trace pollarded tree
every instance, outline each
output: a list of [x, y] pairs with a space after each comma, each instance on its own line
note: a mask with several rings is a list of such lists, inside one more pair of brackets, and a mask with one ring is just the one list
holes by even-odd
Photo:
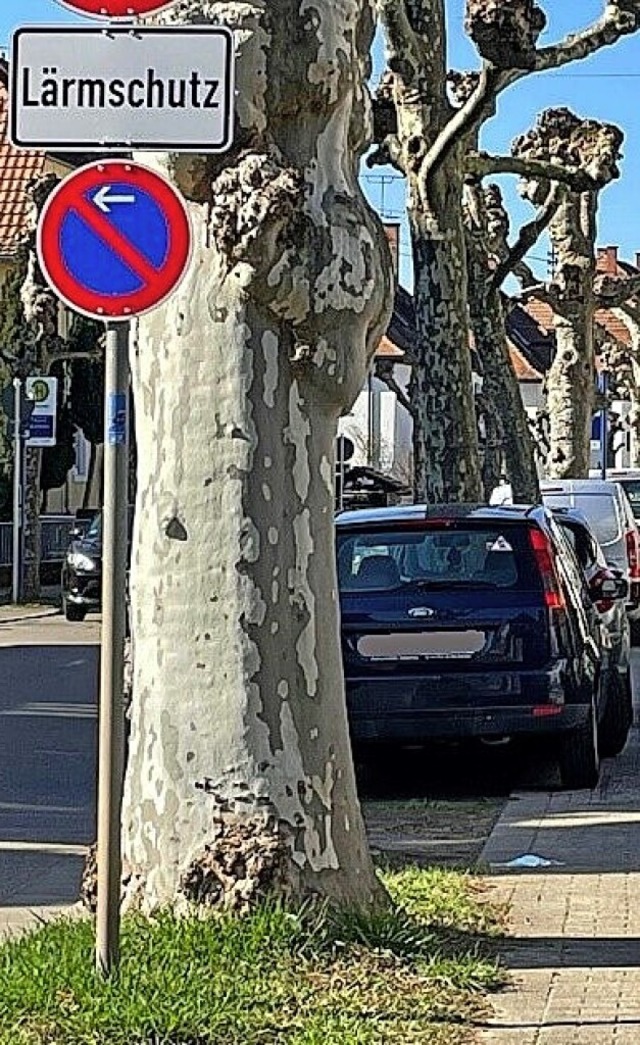
[[467, 250], [469, 319], [475, 347], [481, 363], [483, 380], [482, 395], [485, 426], [485, 449], [482, 474], [485, 497], [489, 497], [505, 470], [515, 498], [519, 503], [538, 501], [539, 491], [532, 438], [524, 405], [509, 353], [500, 278], [495, 279], [499, 264], [497, 252], [495, 211], [499, 208], [496, 198], [496, 186], [484, 188], [476, 179], [465, 185], [465, 223]]
[[[523, 226], [514, 246], [508, 244], [509, 220], [497, 185], [484, 186], [480, 174], [467, 173], [463, 188], [463, 216], [466, 247], [468, 313], [473, 343], [481, 364], [483, 381], [482, 392], [478, 399], [478, 412], [484, 423], [484, 454], [482, 468], [482, 479], [485, 497], [489, 497], [505, 470], [515, 498], [523, 502], [535, 502], [539, 496], [533, 442], [524, 405], [509, 353], [501, 286], [524, 250], [533, 245], [545, 226], [547, 214], [539, 211], [534, 220]], [[453, 100], [462, 108], [477, 87], [479, 74], [453, 72], [448, 75]], [[468, 133], [467, 144], [474, 154], [479, 151], [478, 131]]]
[[417, 495], [430, 501], [477, 499], [481, 492], [468, 337], [465, 250], [462, 217], [462, 191], [465, 174], [533, 173], [522, 159], [471, 154], [468, 145], [476, 139], [501, 92], [526, 75], [559, 67], [582, 58], [640, 28], [640, 0], [606, 0], [599, 20], [553, 46], [539, 47], [537, 42], [546, 22], [544, 12], [531, 0], [466, 0], [466, 28], [483, 61], [477, 85], [463, 106], [455, 108], [447, 94], [446, 27], [444, 0], [377, 0], [386, 33], [390, 74], [379, 101], [376, 139], [380, 147], [370, 162], [391, 163], [407, 178], [407, 206], [412, 243], [418, 335], [411, 393], [419, 421], [413, 428]]
[[[548, 227], [555, 260], [554, 274], [550, 284], [537, 292], [553, 308], [556, 350], [547, 381], [550, 448], [547, 464], [548, 475], [559, 478], [587, 476], [590, 456], [590, 435], [594, 404], [595, 382], [594, 318], [597, 303], [594, 285], [596, 223], [599, 189], [618, 176], [617, 164], [623, 137], [616, 126], [580, 118], [564, 108], [544, 111], [532, 130], [515, 140], [512, 151], [517, 158], [540, 164], [542, 177], [523, 182], [522, 193], [538, 204], [548, 196], [557, 166], [591, 175], [594, 187], [580, 192], [565, 184], [557, 188], [559, 203]], [[547, 176], [542, 170], [547, 164]]]
[[138, 490], [132, 566], [133, 689], [131, 735], [123, 813], [124, 854], [129, 876], [129, 899], [147, 906], [188, 901], [243, 906], [268, 889], [293, 896], [316, 893], [338, 900], [369, 901], [378, 891], [361, 820], [350, 753], [340, 653], [334, 543], [334, 444], [338, 415], [349, 407], [362, 386], [370, 358], [388, 321], [392, 298], [391, 262], [382, 229], [364, 200], [358, 182], [358, 162], [370, 138], [367, 80], [374, 22], [370, 0], [280, 0], [277, 15], [265, 0], [222, 2], [185, 0], [162, 20], [228, 24], [236, 33], [238, 60], [236, 144], [226, 156], [168, 156], [158, 161], [189, 201], [195, 246], [190, 269], [177, 294], [140, 323], [137, 350], [132, 360], [138, 452]]

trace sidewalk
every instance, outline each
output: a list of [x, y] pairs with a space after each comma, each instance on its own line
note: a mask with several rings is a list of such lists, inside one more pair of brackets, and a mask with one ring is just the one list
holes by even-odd
[[41, 593], [41, 602], [36, 604], [18, 605], [11, 602], [11, 592], [6, 589], [0, 589], [0, 624], [9, 623], [61, 614], [60, 601], [60, 585], [54, 586], [43, 586]]
[[[640, 736], [636, 725], [623, 755], [605, 763], [599, 788], [593, 792], [529, 793], [512, 797], [482, 852], [481, 862], [493, 877], [489, 898], [510, 905], [510, 935], [501, 951], [502, 960], [513, 976], [511, 988], [492, 999], [494, 1012], [479, 1034], [481, 1045], [640, 1045]], [[515, 871], [503, 865], [528, 853], [555, 862], [548, 868]]]

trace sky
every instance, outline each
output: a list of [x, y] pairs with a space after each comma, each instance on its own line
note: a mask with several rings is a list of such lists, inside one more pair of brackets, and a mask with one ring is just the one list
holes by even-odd
[[[482, 146], [493, 153], [508, 151], [513, 138], [533, 125], [539, 112], [548, 107], [567, 106], [579, 115], [592, 117], [618, 124], [625, 134], [620, 179], [601, 193], [598, 229], [599, 245], [618, 244], [622, 258], [633, 261], [640, 248], [640, 104], [640, 33], [603, 50], [588, 60], [566, 66], [560, 71], [530, 76], [502, 94], [497, 115], [484, 128]], [[0, 46], [9, 44], [11, 32], [20, 25], [69, 23], [95, 25], [95, 21], [73, 13], [53, 0], [0, 0]], [[588, 24], [600, 15], [605, 0], [540, 0], [549, 22], [540, 42], [547, 45]], [[404, 187], [402, 179], [389, 170], [378, 168], [364, 173], [363, 186], [372, 204], [388, 218], [403, 220]], [[477, 68], [478, 60], [474, 47], [463, 31], [464, 0], [447, 0], [449, 65], [458, 69]], [[532, 215], [530, 207], [518, 198], [516, 178], [502, 178], [501, 182], [512, 218], [514, 230]], [[401, 236], [401, 282], [411, 287], [410, 249], [406, 225], [404, 221]], [[541, 240], [532, 250], [529, 261], [540, 276], [546, 275], [547, 243]], [[374, 77], [379, 75], [384, 65], [384, 47], [382, 37], [379, 33], [374, 48]]]

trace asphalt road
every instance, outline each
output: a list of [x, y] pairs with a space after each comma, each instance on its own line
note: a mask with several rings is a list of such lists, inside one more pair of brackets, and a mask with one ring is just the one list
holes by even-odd
[[95, 621], [72, 626], [58, 616], [14, 624], [0, 624], [0, 906], [20, 906], [61, 903], [75, 900], [85, 845], [94, 839], [99, 625]]

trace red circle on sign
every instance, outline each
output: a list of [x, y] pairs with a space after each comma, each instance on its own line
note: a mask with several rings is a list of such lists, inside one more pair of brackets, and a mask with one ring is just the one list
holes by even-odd
[[128, 18], [140, 15], [145, 15], [156, 12], [173, 4], [176, 0], [58, 0], [59, 3], [68, 8], [84, 14], [105, 18]]
[[[37, 232], [38, 258], [45, 277], [56, 292], [70, 307], [93, 318], [107, 320], [125, 320], [153, 309], [169, 296], [184, 275], [191, 253], [191, 229], [185, 203], [172, 185], [159, 174], [137, 163], [119, 160], [104, 160], [87, 165], [68, 175], [50, 195], [40, 216]], [[63, 246], [63, 225], [70, 215], [74, 216], [91, 235], [98, 251], [107, 252], [134, 273], [143, 286], [132, 292], [100, 292], [85, 284], [73, 270], [73, 258]], [[135, 204], [135, 189], [141, 190], [161, 214], [166, 238], [164, 257], [160, 264], [155, 263], [109, 219], [110, 207], [126, 202]], [[126, 199], [109, 197], [112, 183], [133, 191]]]

